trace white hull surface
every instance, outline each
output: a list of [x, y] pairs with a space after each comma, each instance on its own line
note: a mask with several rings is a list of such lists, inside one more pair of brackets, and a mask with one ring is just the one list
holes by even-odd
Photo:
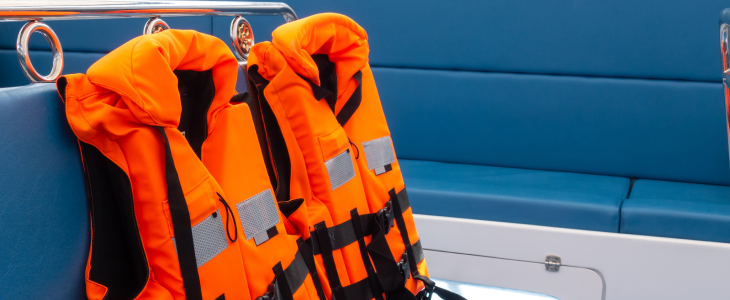
[[[424, 248], [431, 277], [522, 290], [546, 294], [564, 300], [643, 300], [730, 299], [730, 244], [590, 231], [422, 215], [414, 215]], [[561, 256], [562, 265], [558, 273], [545, 270], [544, 262], [547, 255]]]

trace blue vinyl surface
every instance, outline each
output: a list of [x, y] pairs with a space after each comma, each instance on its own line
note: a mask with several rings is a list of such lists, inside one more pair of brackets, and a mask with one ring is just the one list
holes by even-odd
[[707, 185], [639, 179], [635, 182], [629, 199], [625, 200], [622, 211], [621, 233], [687, 239], [730, 243], [730, 191], [730, 187], [725, 186]]
[[408, 160], [398, 159], [403, 174], [411, 204], [414, 213], [421, 214], [558, 227], [610, 232], [619, 232], [619, 213], [622, 201], [627, 197], [630, 182], [628, 178], [495, 167]]
[[301, 17], [321, 12], [338, 12], [349, 16], [361, 24], [368, 33], [371, 47], [371, 64], [379, 66], [473, 70], [498, 72], [577, 75], [611, 77], [654, 78], [720, 82], [719, 17], [721, 11], [728, 6], [728, 2], [720, 0], [673, 0], [555, 1], [528, 0], [468, 1], [415, 0], [399, 1], [378, 0], [364, 1], [317, 0], [287, 2]]
[[[454, 69], [498, 72], [576, 75], [611, 77], [654, 78], [720, 82], [720, 62], [718, 16], [728, 3], [720, 0], [641, 0], [552, 2], [535, 0], [513, 1], [417, 1], [413, 0], [399, 1], [375, 0], [369, 1], [295, 0], [286, 2], [302, 17], [323, 12], [336, 12], [346, 14], [362, 25], [370, 36], [371, 64], [380, 66], [439, 69]], [[67, 51], [106, 52], [141, 32], [145, 19], [102, 21], [59, 21], [51, 23]], [[173, 28], [198, 30], [209, 33], [211, 18], [165, 18]], [[257, 41], [271, 40], [269, 28], [282, 23], [280, 17], [251, 17]], [[19, 23], [2, 23], [0, 27], [0, 48], [13, 49]], [[227, 24], [218, 36], [227, 40]], [[220, 17], [225, 20], [212, 22], [230, 22], [230, 18]]]
[[[15, 50], [0, 50], [0, 66], [2, 66], [2, 72], [0, 72], [0, 88], [5, 87], [16, 87], [26, 85], [30, 82], [24, 75], [19, 64]], [[65, 63], [63, 74], [85, 73], [89, 66], [105, 55], [102, 53], [90, 53], [68, 52], [64, 53]], [[52, 65], [52, 55], [50, 51], [30, 51], [32, 64], [40, 74], [45, 75], [50, 73]]]
[[34, 85], [0, 90], [0, 169], [3, 175], [0, 181], [0, 219], [3, 223], [0, 227], [0, 279], [0, 299], [56, 299], [61, 300], [86, 299], [84, 284], [84, 273], [89, 247], [90, 234], [87, 198], [77, 141], [66, 121], [62, 102], [55, 89], [55, 84], [34, 84]]
[[493, 73], [385, 68], [372, 68], [398, 157], [408, 159], [571, 172], [716, 184], [730, 184], [730, 168], [722, 84], [691, 82]]

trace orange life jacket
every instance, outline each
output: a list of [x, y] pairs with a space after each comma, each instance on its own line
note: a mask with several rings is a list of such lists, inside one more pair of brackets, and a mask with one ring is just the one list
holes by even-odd
[[281, 299], [316, 299], [318, 295], [312, 276], [316, 270], [312, 254], [299, 251], [304, 239], [285, 225], [275, 200], [247, 104], [230, 100], [236, 93], [234, 89], [238, 64], [227, 46], [217, 38], [192, 31], [169, 30], [135, 38], [110, 53], [91, 66], [86, 74], [67, 75], [58, 81], [58, 89], [65, 102], [67, 119], [78, 138], [88, 182], [92, 223], [92, 242], [86, 272], [87, 294], [90, 299], [249, 299], [273, 297], [273, 292]]
[[306, 231], [307, 225], [312, 227], [312, 243], [315, 248], [320, 274], [326, 274], [328, 282], [323, 284], [335, 298], [352, 300], [378, 298], [384, 293], [387, 299], [410, 299], [424, 289], [424, 281], [433, 291], [433, 283], [427, 278], [428, 273], [401, 174], [368, 60], [368, 42], [366, 32], [352, 20], [342, 15], [327, 13], [312, 16], [280, 26], [273, 33], [273, 42], [259, 43], [252, 48], [248, 61], [249, 90], [252, 94], [254, 113], [259, 115], [263, 147], [268, 154], [270, 175], [276, 178], [277, 199], [282, 202], [301, 197], [310, 215], [289, 215], [289, 222], [302, 224], [299, 231]]

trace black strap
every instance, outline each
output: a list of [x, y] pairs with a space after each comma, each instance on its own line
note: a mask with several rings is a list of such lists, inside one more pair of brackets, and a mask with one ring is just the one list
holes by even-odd
[[418, 263], [420, 263], [425, 257], [421, 243], [420, 238], [419, 240], [414, 243], [413, 243], [412, 247], [415, 257], [415, 261]]
[[345, 125], [359, 107], [362, 101], [362, 73], [363, 72], [359, 71], [354, 74], [353, 78], [357, 81], [358, 85], [354, 92], [337, 115], [336, 118], [338, 122], [341, 126]]
[[[375, 298], [371, 287], [372, 285], [370, 277], [367, 277], [362, 280], [344, 287], [344, 292], [343, 293], [347, 300], [370, 300]], [[404, 287], [397, 293], [387, 294], [385, 299], [392, 300], [418, 300], [409, 290]], [[337, 300], [341, 298], [336, 297], [332, 297], [332, 300]]]
[[[329, 236], [332, 240], [332, 249], [335, 250], [340, 249], [357, 241], [357, 238], [352, 220], [352, 219], [328, 228]], [[359, 216], [362, 226], [364, 236], [369, 236], [374, 233], [374, 229], [373, 225], [377, 225], [376, 214], [372, 213]], [[321, 253], [317, 235], [312, 232], [311, 239], [304, 241], [312, 245], [313, 256]], [[410, 207], [408, 199], [404, 189], [402, 192], [404, 196], [399, 200], [400, 207], [404, 210]]]
[[[353, 75], [353, 79], [357, 80], [358, 86], [340, 111], [337, 115], [336, 118], [341, 127], [345, 125], [359, 107], [362, 101], [362, 72], [359, 71]], [[318, 101], [325, 98], [330, 108], [334, 112], [337, 97], [336, 93], [316, 84], [308, 78], [298, 74], [296, 74], [310, 85], [314, 98]], [[324, 80], [321, 85], [325, 85]]]
[[309, 270], [307, 265], [300, 251], [297, 251], [294, 258], [288, 267], [284, 269], [284, 274], [286, 275], [290, 290], [294, 293], [302, 286], [306, 279], [309, 274]]
[[410, 269], [412, 275], [417, 275], [418, 273], [416, 258], [413, 249], [412, 245], [409, 238], [407, 228], [405, 222], [403, 218], [403, 212], [406, 208], [401, 207], [402, 201], [398, 196], [400, 195], [405, 198], [404, 202], [408, 203], [407, 195], [404, 188], [399, 194], [396, 194], [395, 189], [391, 189], [389, 193], [393, 207], [396, 222], [406, 249], [406, 253], [409, 261]]
[[[330, 238], [332, 250], [337, 250], [347, 246], [357, 241], [357, 237], [352, 219], [328, 228], [327, 227], [329, 240]], [[364, 236], [368, 236], [372, 234], [372, 228], [371, 223], [375, 222], [374, 217], [373, 219], [374, 214], [359, 215], [362, 226]], [[307, 240], [312, 246], [313, 255], [321, 254], [318, 235], [312, 232], [311, 237], [311, 241]]]
[[424, 284], [425, 288], [416, 295], [416, 298], [422, 300], [431, 300], [431, 298], [434, 293], [438, 295], [441, 299], [446, 300], [465, 300], [467, 299], [455, 293], [445, 289], [436, 286], [435, 282], [425, 276], [421, 275], [414, 275], [414, 279], [421, 280]]
[[[372, 290], [372, 285], [370, 277], [366, 277], [366, 278], [358, 282], [349, 285], [344, 288], [344, 294], [347, 300], [369, 300], [375, 297]], [[333, 297], [333, 300], [340, 298]]]
[[358, 243], [361, 256], [364, 265], [367, 272], [371, 287], [376, 300], [383, 300], [383, 296], [382, 296], [384, 292], [380, 282], [376, 274], [369, 256], [366, 244], [365, 245], [363, 230], [362, 226], [362, 222], [357, 221], [361, 219], [356, 207], [350, 213], [353, 226], [356, 237]]
[[334, 108], [335, 103], [329, 98], [336, 98], [331, 96], [333, 96], [333, 92], [325, 88], [318, 85], [312, 81], [308, 78], [298, 74], [297, 75], [301, 78], [307, 82], [311, 87], [314, 98], [318, 101], [322, 99], [326, 99], [331, 109], [335, 109]]
[[297, 239], [297, 244], [302, 257], [308, 269], [318, 295], [321, 300], [327, 300], [317, 272], [314, 257], [312, 251], [312, 247], [301, 238]]
[[385, 234], [377, 224], [372, 224], [374, 225], [372, 238], [367, 247], [368, 252], [377, 270], [377, 277], [383, 288], [386, 295], [386, 299], [391, 300], [416, 300], [415, 296], [405, 287], [406, 277], [410, 274], [404, 274], [401, 269], [401, 264], [407, 264], [407, 261], [400, 263], [395, 261], [390, 248], [385, 237]]
[[318, 237], [318, 240], [321, 251], [322, 258], [329, 281], [333, 296], [340, 300], [345, 300], [347, 298], [344, 293], [334, 260], [332, 252], [333, 251], [328, 229], [324, 221], [315, 224], [315, 232]]
[[157, 127], [164, 139], [165, 151], [165, 171], [169, 209], [176, 241], [177, 252], [186, 298], [192, 300], [202, 300], [202, 293], [196, 259], [189, 211], [182, 187], [174, 163], [168, 138], [163, 127]]
[[434, 289], [433, 293], [434, 293], [439, 296], [442, 300], [466, 300], [466, 298], [462, 296], [448, 290], [435, 286]]
[[289, 282], [286, 274], [282, 267], [281, 263], [279, 262], [272, 268], [275, 275], [276, 284], [277, 290], [280, 293], [277, 295], [278, 299], [285, 300], [293, 300], [293, 294], [290, 288]]

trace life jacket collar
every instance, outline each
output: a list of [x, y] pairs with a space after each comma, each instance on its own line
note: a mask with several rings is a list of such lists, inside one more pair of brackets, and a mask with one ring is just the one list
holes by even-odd
[[273, 39], [272, 43], [282, 54], [291, 68], [298, 74], [307, 78], [316, 84], [321, 86], [319, 71], [317, 65], [311, 55], [320, 54], [325, 54], [329, 56], [329, 60], [336, 64], [336, 70], [339, 91], [343, 91], [349, 83], [349, 79], [358, 71], [367, 65], [369, 49], [367, 32], [349, 17], [340, 14], [330, 13], [324, 13], [295, 21], [278, 27], [272, 34]]
[[96, 62], [87, 70], [87, 77], [91, 83], [119, 94], [121, 100], [116, 103], [106, 103], [117, 109], [128, 109], [130, 116], [129, 121], [154, 126], [175, 127], [179, 125], [182, 108], [177, 78], [173, 71], [180, 70], [206, 71], [212, 69], [216, 97], [212, 101], [208, 114], [208, 122], [212, 120], [216, 112], [228, 105], [229, 100], [225, 96], [235, 94], [235, 81], [229, 77], [237, 75], [237, 61], [223, 42], [210, 36], [189, 30], [167, 30], [156, 34], [140, 36], [113, 51]]

